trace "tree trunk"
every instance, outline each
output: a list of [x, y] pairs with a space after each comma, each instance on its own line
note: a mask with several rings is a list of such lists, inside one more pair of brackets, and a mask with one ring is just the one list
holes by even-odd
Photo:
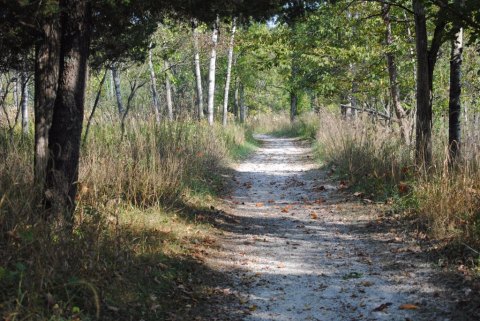
[[169, 121], [173, 121], [173, 110], [172, 91], [172, 87], [170, 79], [170, 65], [167, 58], [164, 58], [165, 78], [166, 99], [167, 108], [168, 118]]
[[228, 109], [229, 95], [231, 78], [231, 74], [233, 61], [234, 47], [234, 43], [236, 28], [236, 22], [237, 18], [235, 17], [234, 17], [232, 22], [231, 37], [229, 45], [227, 71], [225, 89], [224, 95], [223, 112], [223, 117], [222, 122], [223, 126], [227, 126], [228, 114]]
[[297, 95], [293, 90], [290, 94], [290, 119], [292, 123], [295, 119], [297, 115], [297, 109], [298, 99]]
[[452, 40], [452, 44], [450, 66], [450, 80], [449, 103], [449, 150], [450, 162], [453, 164], [460, 154], [461, 130], [460, 116], [461, 112], [461, 70], [462, 62], [463, 40], [463, 30], [457, 26], [455, 28], [455, 35]]
[[200, 60], [199, 46], [198, 33], [197, 29], [198, 23], [196, 19], [193, 19], [192, 22], [193, 35], [194, 55], [194, 66], [196, 83], [197, 109], [197, 113], [198, 119], [204, 118], [203, 101], [203, 91], [201, 71]]
[[416, 96], [417, 100], [416, 129], [416, 162], [418, 166], [427, 168], [431, 164], [432, 156], [432, 145], [431, 141], [432, 133], [432, 119], [431, 92], [429, 72], [429, 67], [426, 20], [425, 9], [422, 0], [413, 0], [413, 6], [415, 22], [417, 66], [417, 92]]
[[160, 109], [159, 104], [159, 97], [157, 89], [157, 85], [156, 76], [155, 74], [152, 56], [153, 56], [152, 49], [152, 44], [150, 44], [149, 53], [149, 58], [148, 62], [149, 66], [151, 82], [152, 102], [155, 115], [156, 122], [159, 123], [161, 119]]
[[52, 119], [54, 104], [57, 93], [59, 70], [60, 38], [58, 23], [55, 18], [50, 20], [44, 21], [42, 27], [41, 38], [35, 46], [34, 106], [35, 126], [34, 177], [35, 185], [43, 190], [45, 183], [46, 170], [49, 154], [48, 149], [49, 135]]
[[217, 56], [216, 48], [218, 43], [219, 29], [219, 20], [218, 16], [213, 26], [212, 39], [212, 47], [211, 51], [209, 71], [208, 94], [208, 102], [207, 109], [208, 123], [213, 126], [214, 119], [215, 85], [216, 60]]
[[28, 82], [29, 80], [26, 72], [22, 70], [20, 78], [21, 86], [21, 98], [20, 102], [21, 114], [21, 122], [22, 132], [24, 135], [28, 134], [29, 128], [28, 130], [29, 122], [28, 101]]
[[80, 147], [84, 109], [85, 89], [90, 40], [90, 0], [64, 0], [59, 3], [61, 7], [61, 32], [60, 73], [59, 82], [50, 132], [49, 143], [49, 151], [51, 156], [48, 162], [46, 182], [46, 205], [52, 215], [56, 218], [63, 218], [59, 222], [70, 228], [73, 222], [73, 214], [75, 207], [75, 199], [77, 188]]
[[393, 37], [390, 16], [390, 4], [384, 4], [382, 9], [383, 13], [383, 18], [386, 28], [386, 34], [385, 32], [386, 40], [387, 52], [386, 56], [388, 68], [390, 84], [390, 91], [391, 103], [395, 112], [400, 129], [401, 138], [403, 142], [409, 145], [410, 141], [409, 130], [406, 117], [407, 115], [405, 111], [401, 105], [399, 94], [398, 81], [398, 74], [395, 56], [390, 50], [393, 44]]
[[122, 100], [120, 76], [117, 67], [118, 66], [112, 65], [111, 69], [112, 73], [112, 76], [114, 84], [116, 98], [117, 102], [117, 106], [120, 119], [121, 118], [122, 118], [125, 111]]
[[244, 87], [243, 83], [240, 82], [239, 85], [239, 115], [240, 123], [245, 123], [246, 117], [246, 109], [244, 95]]
[[240, 83], [238, 77], [235, 82], [234, 99], [234, 103], [233, 112], [236, 120], [238, 121], [239, 111], [239, 91]]

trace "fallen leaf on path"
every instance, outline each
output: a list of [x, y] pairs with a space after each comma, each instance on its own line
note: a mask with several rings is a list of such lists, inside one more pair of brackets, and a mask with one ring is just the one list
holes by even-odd
[[311, 212], [310, 217], [313, 219], [318, 219], [318, 215], [314, 212]]
[[381, 312], [388, 308], [388, 307], [392, 305], [392, 303], [390, 302], [386, 302], [388, 303], [384, 303], [372, 310], [375, 312]]
[[286, 206], [282, 208], [281, 211], [283, 213], [288, 213], [290, 209], [290, 206]]
[[265, 205], [262, 203], [256, 203], [256, 207], [262, 207]]
[[419, 309], [419, 306], [412, 304], [404, 304], [399, 307], [400, 310], [415, 310]]

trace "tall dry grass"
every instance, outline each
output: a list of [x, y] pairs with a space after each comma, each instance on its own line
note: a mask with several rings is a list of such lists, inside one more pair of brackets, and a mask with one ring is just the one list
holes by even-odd
[[345, 176], [360, 189], [366, 189], [381, 197], [393, 197], [397, 199], [397, 204], [410, 212], [414, 212], [432, 237], [470, 244], [472, 246], [480, 246], [480, 154], [473, 138], [475, 131], [466, 129], [464, 139], [467, 143], [463, 145], [463, 156], [454, 168], [448, 165], [447, 133], [444, 128], [436, 128], [434, 143], [434, 160], [430, 170], [420, 173], [415, 170], [414, 153], [413, 148], [402, 143], [398, 131], [394, 128], [373, 122], [369, 117], [346, 120], [337, 115], [325, 112], [321, 114], [320, 128], [317, 134], [317, 140], [320, 155], [326, 163], [334, 164], [340, 174]]
[[213, 242], [210, 224], [201, 220], [209, 210], [191, 202], [191, 195], [221, 187], [219, 177], [223, 167], [232, 159], [232, 151], [245, 144], [245, 129], [235, 125], [224, 128], [188, 121], [157, 124], [133, 120], [127, 127], [126, 135], [121, 138], [119, 125], [104, 123], [93, 126], [86, 145], [82, 148], [78, 196], [73, 233], [64, 233], [53, 228], [51, 222], [44, 220], [41, 215], [42, 207], [32, 185], [33, 178], [31, 138], [22, 140], [17, 136], [13, 145], [5, 135], [0, 137], [0, 250], [0, 316], [6, 320], [127, 320], [134, 319], [161, 320], [174, 305], [183, 310], [184, 293], [177, 289], [178, 284], [188, 287], [192, 279], [191, 270], [202, 265], [193, 259], [202, 244]]

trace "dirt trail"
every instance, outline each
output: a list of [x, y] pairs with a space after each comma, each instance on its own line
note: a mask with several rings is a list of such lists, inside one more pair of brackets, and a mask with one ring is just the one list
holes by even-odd
[[212, 311], [212, 319], [257, 321], [320, 320], [466, 320], [465, 316], [454, 312], [455, 296], [442, 283], [440, 273], [427, 264], [418, 246], [395, 233], [395, 224], [376, 226], [382, 207], [365, 201], [346, 192], [314, 163], [309, 146], [297, 140], [259, 136], [263, 146], [248, 160], [237, 167], [234, 179], [237, 187], [230, 199], [226, 200], [226, 212], [231, 219], [221, 240], [222, 248], [212, 264], [235, 277], [235, 285], [231, 288], [222, 290], [235, 294], [238, 301], [236, 306]]

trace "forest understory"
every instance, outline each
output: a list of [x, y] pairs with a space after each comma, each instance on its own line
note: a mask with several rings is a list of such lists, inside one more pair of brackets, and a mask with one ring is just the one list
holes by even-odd
[[476, 0], [204, 0], [97, 0], [0, 0], [0, 319], [6, 321], [175, 320], [480, 320], [480, 1]]

